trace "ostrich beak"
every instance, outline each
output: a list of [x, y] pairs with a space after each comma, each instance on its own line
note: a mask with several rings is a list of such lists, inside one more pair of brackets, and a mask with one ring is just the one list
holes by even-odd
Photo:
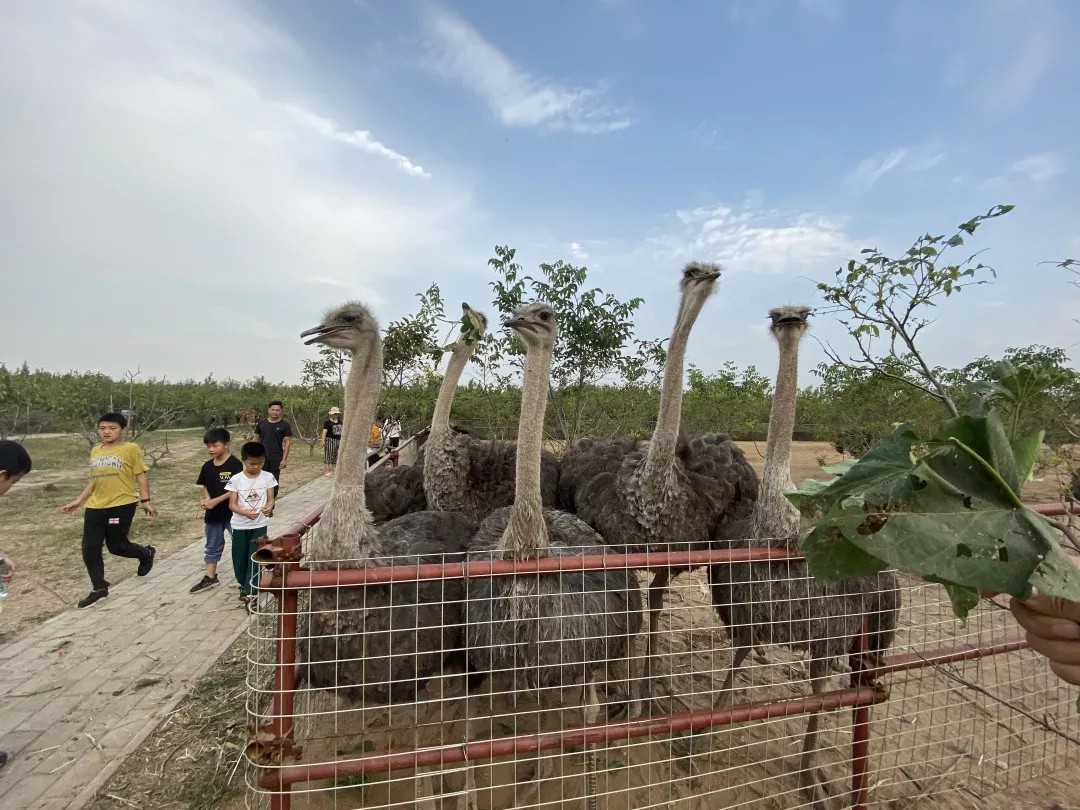
[[469, 313], [471, 309], [470, 305], [466, 302], [462, 302], [461, 307], [462, 305], [462, 310], [465, 314]]
[[322, 338], [337, 331], [337, 327], [329, 326], [324, 323], [300, 333], [300, 338], [310, 338], [304, 341], [304, 345], [310, 345], [318, 341]]
[[527, 325], [528, 321], [522, 318], [513, 317], [506, 320], [503, 323], [504, 328], [512, 329], [516, 329], [521, 327]]
[[702, 279], [707, 280], [714, 281], [720, 278], [721, 272], [717, 270], [708, 272], [701, 277]]

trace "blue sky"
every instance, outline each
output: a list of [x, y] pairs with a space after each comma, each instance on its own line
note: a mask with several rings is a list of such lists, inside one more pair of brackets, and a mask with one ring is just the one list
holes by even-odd
[[[414, 309], [413, 294], [437, 280], [449, 302], [488, 303], [492, 245], [513, 244], [526, 268], [560, 258], [588, 265], [595, 283], [622, 296], [646, 297], [637, 325], [640, 336], [666, 335], [672, 324], [680, 265], [691, 258], [724, 262], [726, 275], [691, 339], [689, 360], [709, 370], [730, 359], [772, 373], [775, 351], [763, 330], [767, 308], [788, 302], [818, 304], [812, 279], [823, 280], [863, 246], [898, 252], [923, 231], [942, 232], [999, 202], [1017, 204], [1014, 213], [985, 227], [975, 243], [1000, 272], [999, 281], [948, 302], [924, 343], [932, 362], [954, 365], [1016, 345], [1046, 343], [1076, 348], [1080, 292], [1042, 261], [1080, 255], [1080, 205], [1076, 193], [1079, 63], [1070, 52], [1080, 28], [1080, 7], [1063, 0], [861, 3], [838, 0], [744, 0], [667, 4], [620, 0], [545, 3], [325, 0], [320, 3], [132, 0], [19, 1], [5, 7], [0, 41], [0, 254], [8, 300], [14, 300], [0, 359], [56, 369], [92, 368], [115, 374], [139, 364], [147, 375], [296, 378], [307, 351], [295, 337], [328, 306], [354, 296], [371, 302], [384, 323]], [[817, 317], [814, 336], [847, 345], [829, 317]], [[818, 345], [806, 343], [804, 368], [823, 359]]]

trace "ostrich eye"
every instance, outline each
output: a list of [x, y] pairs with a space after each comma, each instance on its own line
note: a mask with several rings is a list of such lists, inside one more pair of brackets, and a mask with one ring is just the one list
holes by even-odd
[[350, 313], [345, 313], [342, 317], [343, 320], [347, 322], [353, 322], [357, 319], [357, 315]]
[[542, 311], [539, 315], [540, 320], [545, 321], [550, 321], [551, 313], [546, 311]]

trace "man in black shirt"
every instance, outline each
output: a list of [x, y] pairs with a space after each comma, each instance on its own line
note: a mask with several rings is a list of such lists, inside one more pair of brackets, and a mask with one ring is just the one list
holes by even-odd
[[[282, 418], [283, 406], [281, 401], [276, 400], [269, 403], [267, 418], [259, 421], [255, 427], [255, 440], [263, 444], [266, 450], [266, 460], [263, 470], [273, 475], [280, 481], [282, 472], [286, 469], [293, 433], [290, 423]], [[280, 487], [274, 487], [275, 501]]]

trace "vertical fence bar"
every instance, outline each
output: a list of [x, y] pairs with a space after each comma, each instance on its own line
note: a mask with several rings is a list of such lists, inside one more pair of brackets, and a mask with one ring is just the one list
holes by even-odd
[[[851, 792], [853, 810], [866, 810], [868, 800], [870, 759], [869, 755], [870, 737], [870, 706], [855, 706], [852, 711]], [[868, 624], [865, 620], [862, 633], [854, 639], [849, 660], [851, 672], [851, 687], [873, 686], [873, 677], [866, 669], [863, 655], [868, 649]]]

